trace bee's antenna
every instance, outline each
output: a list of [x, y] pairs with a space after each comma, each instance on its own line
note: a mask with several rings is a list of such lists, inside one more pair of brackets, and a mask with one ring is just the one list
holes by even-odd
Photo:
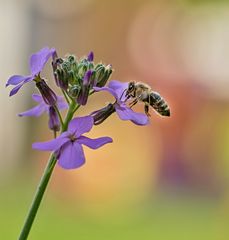
[[[120, 101], [121, 100], [124, 94], [127, 90], [126, 88], [122, 93], [120, 97]], [[125, 102], [127, 99], [126, 97]]]

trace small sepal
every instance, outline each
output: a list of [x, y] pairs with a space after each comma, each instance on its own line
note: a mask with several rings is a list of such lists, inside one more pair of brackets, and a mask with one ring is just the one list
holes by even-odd
[[43, 98], [43, 99], [46, 104], [51, 106], [55, 106], [57, 101], [57, 97], [53, 90], [50, 88], [44, 80], [39, 78], [40, 79], [36, 80], [36, 85], [40, 92]]
[[109, 116], [115, 112], [115, 108], [113, 104], [110, 103], [105, 107], [92, 113], [91, 112], [91, 116], [92, 116], [94, 121], [94, 125], [98, 125], [105, 121]]

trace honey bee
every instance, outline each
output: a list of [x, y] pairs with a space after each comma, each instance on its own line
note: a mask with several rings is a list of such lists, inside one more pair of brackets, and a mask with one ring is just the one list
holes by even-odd
[[153, 109], [157, 111], [160, 115], [165, 116], [170, 116], [170, 109], [166, 101], [162, 98], [160, 94], [154, 91], [152, 91], [151, 87], [144, 83], [131, 81], [133, 82], [129, 82], [128, 87], [125, 94], [126, 100], [133, 98], [134, 100], [130, 103], [130, 107], [133, 107], [136, 103], [141, 102], [145, 103], [144, 108], [145, 112], [147, 116], [150, 116], [149, 111], [149, 106], [153, 107]]

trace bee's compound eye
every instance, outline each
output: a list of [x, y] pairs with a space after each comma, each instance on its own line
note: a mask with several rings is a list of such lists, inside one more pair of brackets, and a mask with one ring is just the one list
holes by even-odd
[[130, 82], [129, 85], [128, 90], [130, 91], [134, 90], [134, 82]]

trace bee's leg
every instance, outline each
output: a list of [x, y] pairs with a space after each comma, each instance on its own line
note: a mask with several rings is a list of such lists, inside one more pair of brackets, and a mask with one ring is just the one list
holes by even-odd
[[149, 104], [147, 103], [145, 103], [144, 107], [145, 113], [148, 117], [152, 116], [149, 114]]
[[131, 98], [135, 98], [135, 93], [131, 93], [128, 95], [128, 99]]
[[136, 99], [130, 103], [129, 107], [132, 108], [136, 103], [137, 105], [138, 100], [139, 99]]

